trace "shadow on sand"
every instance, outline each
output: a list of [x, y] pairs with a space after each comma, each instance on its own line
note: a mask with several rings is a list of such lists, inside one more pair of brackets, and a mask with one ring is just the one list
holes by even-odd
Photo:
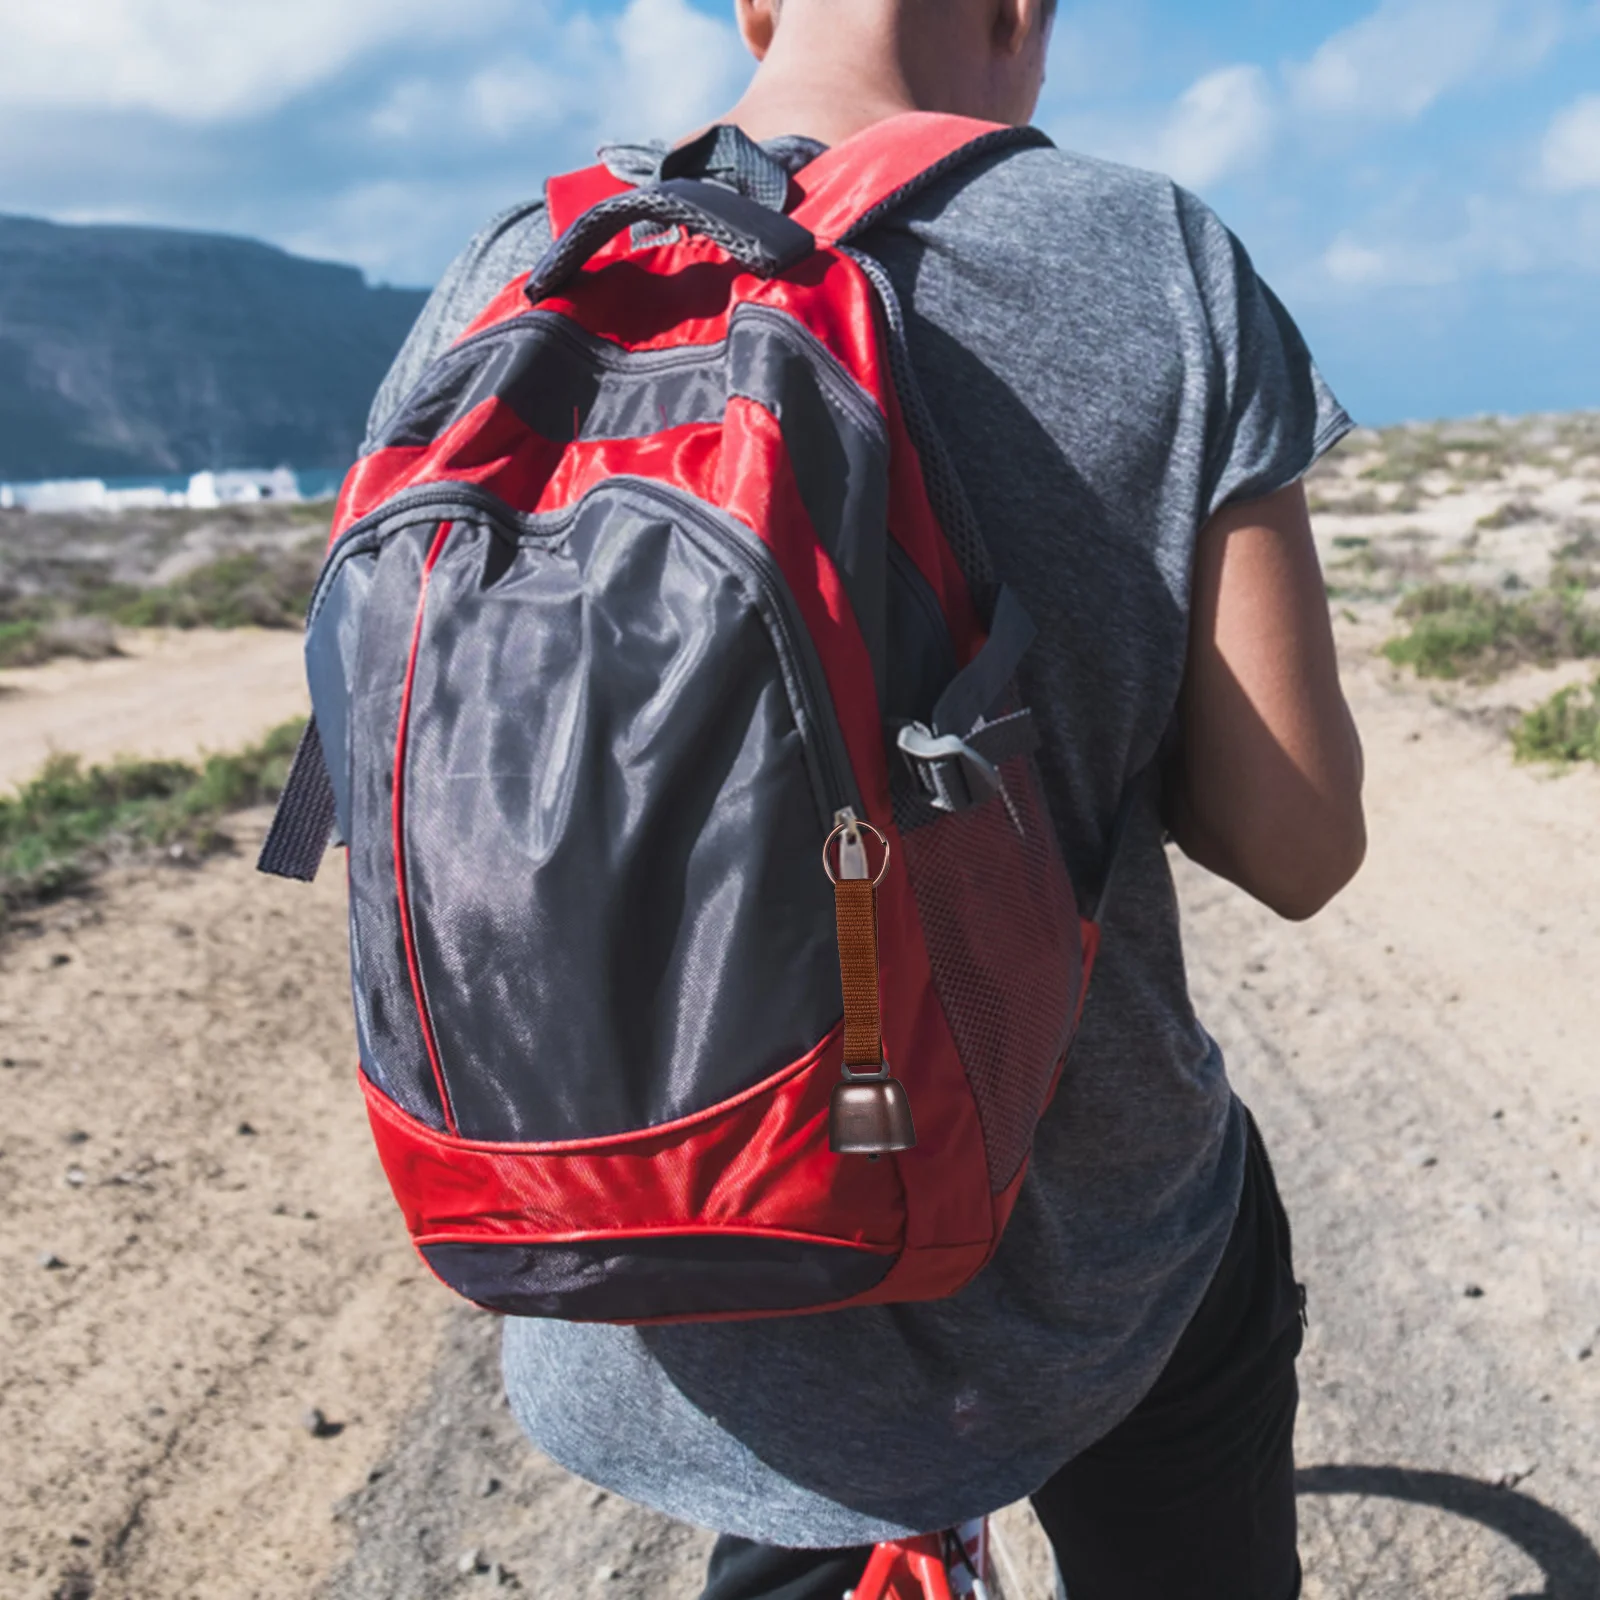
[[1542, 1593], [1511, 1596], [1507, 1600], [1593, 1600], [1600, 1595], [1600, 1551], [1576, 1525], [1530, 1496], [1486, 1482], [1448, 1473], [1378, 1465], [1326, 1465], [1300, 1469], [1295, 1478], [1299, 1495], [1368, 1496], [1437, 1508], [1477, 1523], [1520, 1547], [1540, 1566], [1547, 1583]]

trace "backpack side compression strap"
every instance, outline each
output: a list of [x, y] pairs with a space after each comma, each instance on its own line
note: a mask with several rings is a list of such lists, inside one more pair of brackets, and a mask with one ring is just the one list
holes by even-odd
[[315, 717], [306, 725], [257, 864], [260, 872], [307, 882], [313, 881], [336, 826], [335, 798]]

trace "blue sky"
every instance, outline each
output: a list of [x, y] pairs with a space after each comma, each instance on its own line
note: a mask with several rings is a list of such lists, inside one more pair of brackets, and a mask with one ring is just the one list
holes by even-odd
[[[1217, 207], [1296, 314], [1334, 386], [1364, 420], [1600, 406], [1600, 0], [1062, 0], [1040, 121], [1063, 145], [1168, 171]], [[485, 216], [536, 189], [545, 171], [581, 162], [601, 136], [676, 135], [730, 103], [748, 69], [722, 6], [709, 0], [132, 0], [0, 0], [0, 210], [74, 220], [144, 221], [253, 234], [309, 254], [356, 262], [382, 281], [427, 284]]]

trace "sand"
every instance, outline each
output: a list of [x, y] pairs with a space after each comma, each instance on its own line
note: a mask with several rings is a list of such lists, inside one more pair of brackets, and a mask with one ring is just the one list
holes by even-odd
[[[512, 1588], [549, 1596], [693, 1597], [707, 1539], [577, 1483], [522, 1444], [497, 1393], [493, 1319], [456, 1306], [413, 1260], [369, 1145], [352, 1071], [338, 873], [307, 889], [260, 879], [248, 861], [263, 816], [235, 820], [241, 852], [201, 868], [143, 867], [108, 873], [93, 896], [30, 916], [0, 946], [0, 1256], [8, 1281], [0, 1355], [0, 1433], [9, 1445], [0, 1504], [0, 1593], [18, 1600], [276, 1597], [399, 1600]], [[1311, 1307], [1299, 1441], [1308, 1600], [1502, 1600], [1600, 1595], [1600, 1162], [1600, 986], [1593, 977], [1600, 901], [1600, 770], [1555, 777], [1511, 763], [1505, 717], [1546, 690], [1531, 673], [1481, 691], [1421, 686], [1374, 657], [1390, 601], [1370, 596], [1342, 609], [1340, 645], [1369, 756], [1370, 861], [1360, 880], [1312, 924], [1292, 927], [1180, 861], [1186, 940], [1199, 1007], [1265, 1130], [1291, 1210]], [[301, 704], [292, 638], [192, 635], [113, 662], [12, 672], [0, 716], [8, 782], [27, 773], [15, 741], [54, 734], [87, 752], [185, 753], [253, 738]], [[1039, 1576], [1010, 1600], [1047, 1600]], [[171, 727], [179, 701], [195, 709], [186, 732]]]
[[99, 660], [60, 659], [38, 668], [0, 670], [0, 793], [30, 778], [54, 752], [77, 754], [87, 763], [107, 761], [124, 754], [191, 761], [207, 753], [236, 749], [288, 718], [305, 715], [308, 703], [301, 670], [301, 635], [287, 630], [127, 630], [118, 636], [121, 655]]

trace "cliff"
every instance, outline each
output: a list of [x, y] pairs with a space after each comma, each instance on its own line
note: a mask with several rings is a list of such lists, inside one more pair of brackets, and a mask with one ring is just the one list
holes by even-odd
[[166, 229], [105, 225], [71, 226], [0, 215], [0, 480], [177, 473], [237, 465], [344, 466], [358, 447], [369, 399], [425, 299], [425, 291], [369, 286], [355, 268], [302, 259], [257, 241]]

